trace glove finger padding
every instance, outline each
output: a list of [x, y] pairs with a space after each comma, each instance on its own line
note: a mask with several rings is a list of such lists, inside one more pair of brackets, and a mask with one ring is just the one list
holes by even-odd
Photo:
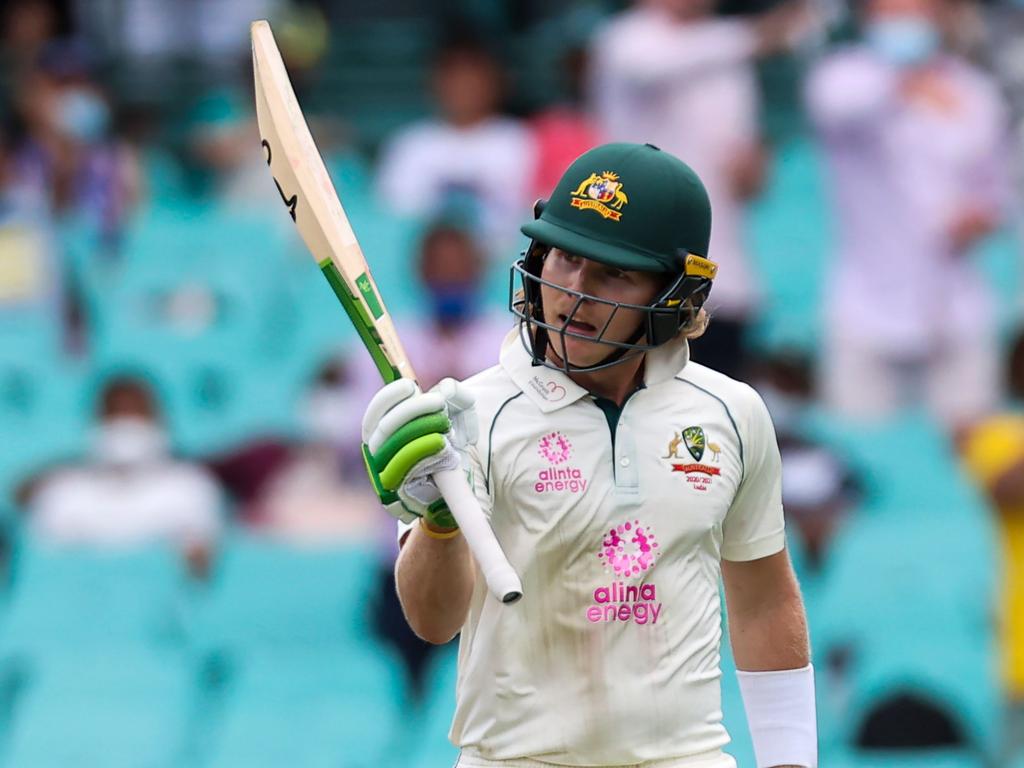
[[407, 379], [399, 379], [384, 386], [373, 397], [365, 410], [361, 428], [361, 436], [364, 444], [368, 444], [371, 436], [380, 423], [382, 419], [392, 408], [416, 394], [419, 390], [414, 381]]
[[430, 392], [439, 394], [444, 398], [447, 414], [451, 423], [451, 430], [448, 436], [453, 446], [458, 450], [463, 450], [469, 446], [475, 444], [478, 438], [478, 421], [475, 409], [475, 397], [463, 383], [451, 378], [444, 378]]

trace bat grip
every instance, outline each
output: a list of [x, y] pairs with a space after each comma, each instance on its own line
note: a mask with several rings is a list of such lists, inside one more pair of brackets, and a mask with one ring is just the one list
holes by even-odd
[[473, 492], [469, 487], [463, 473], [459, 468], [434, 473], [433, 478], [460, 528], [475, 559], [483, 574], [490, 592], [503, 603], [510, 604], [522, 598], [522, 586], [520, 580], [501, 549]]

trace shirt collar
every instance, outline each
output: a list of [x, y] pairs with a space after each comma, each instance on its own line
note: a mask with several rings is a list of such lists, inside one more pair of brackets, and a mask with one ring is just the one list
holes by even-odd
[[[499, 360], [500, 364], [520, 390], [544, 413], [556, 411], [590, 394], [587, 390], [570, 379], [564, 372], [535, 364], [527, 348], [529, 342], [520, 335], [527, 331], [517, 326], [508, 333], [503, 342]], [[684, 339], [672, 341], [646, 353], [644, 382], [647, 387], [669, 380], [681, 372], [689, 358], [688, 342]]]

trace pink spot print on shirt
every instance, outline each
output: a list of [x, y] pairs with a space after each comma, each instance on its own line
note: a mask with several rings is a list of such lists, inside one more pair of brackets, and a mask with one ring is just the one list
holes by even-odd
[[568, 461], [572, 454], [572, 446], [570, 441], [563, 435], [559, 432], [551, 432], [541, 437], [538, 443], [538, 452], [550, 465], [557, 465]]
[[[611, 529], [603, 540], [598, 556], [607, 570], [612, 570], [618, 576], [626, 576], [637, 575], [650, 569], [654, 565], [655, 554], [652, 550], [658, 546], [652, 530], [636, 521], [635, 525], [628, 522]], [[626, 539], [630, 532], [634, 535]]]

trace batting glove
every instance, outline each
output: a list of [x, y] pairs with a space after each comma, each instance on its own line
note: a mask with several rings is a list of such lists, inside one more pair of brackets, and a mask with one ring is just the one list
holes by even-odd
[[383, 505], [391, 515], [407, 524], [422, 516], [431, 525], [442, 528], [456, 528], [457, 524], [432, 478], [435, 472], [461, 467], [460, 452], [477, 441], [478, 426], [473, 397], [463, 385], [453, 379], [445, 379], [427, 393], [422, 393], [412, 380], [400, 379], [385, 386], [375, 395], [368, 406], [362, 423], [363, 455], [370, 480]]

